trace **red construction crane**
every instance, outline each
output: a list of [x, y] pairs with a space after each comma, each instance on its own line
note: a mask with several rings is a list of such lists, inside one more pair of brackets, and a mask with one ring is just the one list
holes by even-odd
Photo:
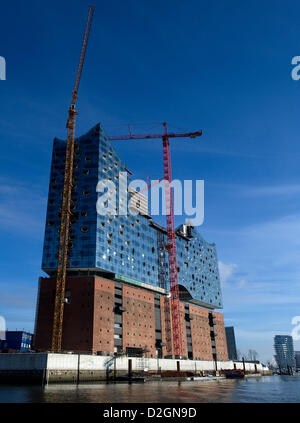
[[181, 326], [180, 309], [179, 294], [178, 279], [177, 262], [176, 245], [175, 222], [174, 216], [173, 193], [171, 187], [172, 178], [171, 169], [171, 159], [169, 138], [194, 138], [202, 135], [202, 131], [186, 133], [172, 133], [167, 131], [167, 125], [164, 121], [163, 125], [164, 129], [164, 134], [152, 134], [136, 135], [131, 133], [130, 126], [129, 129], [129, 134], [121, 136], [112, 136], [108, 138], [111, 140], [130, 140], [145, 139], [162, 138], [163, 144], [164, 179], [168, 183], [165, 183], [165, 194], [167, 225], [167, 234], [168, 242], [167, 247], [169, 259], [169, 272], [170, 280], [171, 302], [171, 310], [173, 334], [173, 347], [174, 355], [178, 357], [182, 356], [182, 345]]
[[70, 210], [71, 194], [72, 190], [73, 170], [74, 146], [75, 138], [76, 104], [77, 96], [86, 50], [94, 10], [94, 6], [90, 6], [80, 57], [75, 83], [72, 93], [71, 103], [68, 111], [67, 128], [66, 158], [65, 163], [64, 180], [61, 213], [61, 220], [59, 238], [59, 245], [57, 269], [53, 324], [51, 344], [51, 351], [57, 352], [61, 351], [62, 341], [63, 316], [65, 301], [65, 294], [66, 272], [68, 256], [69, 228], [71, 211]]

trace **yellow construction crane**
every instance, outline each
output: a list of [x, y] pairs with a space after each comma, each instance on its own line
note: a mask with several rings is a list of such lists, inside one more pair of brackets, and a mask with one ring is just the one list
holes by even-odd
[[72, 92], [71, 104], [68, 111], [67, 128], [67, 136], [65, 166], [63, 192], [62, 198], [61, 219], [59, 242], [59, 247], [57, 269], [55, 298], [52, 335], [51, 344], [51, 351], [60, 353], [62, 345], [63, 317], [65, 298], [66, 273], [68, 256], [69, 228], [71, 210], [70, 207], [72, 187], [73, 171], [74, 144], [75, 138], [76, 104], [77, 96], [87, 44], [89, 36], [94, 9], [94, 6], [90, 6], [80, 57], [74, 88]]

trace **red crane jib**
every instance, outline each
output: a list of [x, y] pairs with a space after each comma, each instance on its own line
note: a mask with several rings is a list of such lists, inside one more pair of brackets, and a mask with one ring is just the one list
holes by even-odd
[[[146, 139], [161, 138], [165, 135], [161, 134], [132, 134], [128, 135], [112, 136], [108, 137], [109, 140], [131, 140]], [[179, 133], [168, 133], [168, 138], [195, 138], [202, 135], [202, 130], [194, 132], [178, 134]]]
[[173, 334], [173, 352], [175, 356], [179, 357], [183, 355], [182, 333], [180, 311], [179, 291], [178, 280], [178, 272], [176, 248], [175, 220], [174, 213], [173, 196], [171, 186], [172, 179], [171, 164], [171, 159], [169, 138], [195, 138], [202, 135], [202, 131], [200, 130], [195, 132], [183, 133], [168, 133], [165, 121], [163, 124], [164, 130], [164, 134], [147, 134], [143, 135], [137, 134], [131, 134], [120, 136], [110, 136], [108, 140], [130, 140], [145, 139], [162, 138], [163, 142], [164, 179], [170, 183], [165, 185], [165, 196], [167, 220], [167, 233], [168, 243], [167, 248], [169, 260], [169, 270], [171, 299], [171, 311]]

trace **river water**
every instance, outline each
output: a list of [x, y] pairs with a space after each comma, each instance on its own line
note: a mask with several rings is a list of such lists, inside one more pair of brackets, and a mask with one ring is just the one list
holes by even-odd
[[293, 376], [281, 376], [277, 375], [235, 380], [185, 381], [181, 382], [175, 381], [153, 382], [133, 384], [122, 383], [114, 384], [99, 383], [75, 385], [70, 384], [41, 386], [18, 386], [0, 385], [0, 403], [102, 403], [131, 403], [166, 403], [213, 402], [232, 403], [255, 402], [290, 402], [300, 402], [300, 373]]

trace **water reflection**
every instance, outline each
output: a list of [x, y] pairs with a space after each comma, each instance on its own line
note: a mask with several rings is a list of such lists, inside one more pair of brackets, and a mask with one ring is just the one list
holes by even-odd
[[59, 396], [59, 402], [84, 402], [95, 403], [130, 402], [153, 403], [170, 402], [174, 403], [203, 402], [232, 402], [232, 391], [237, 382], [233, 380], [225, 380], [221, 381], [193, 382], [180, 382], [154, 382], [142, 384], [111, 384], [107, 385], [103, 384], [99, 385], [92, 384], [75, 387], [71, 385], [49, 385], [44, 389], [42, 402], [56, 402]]
[[0, 402], [21, 402], [38, 403], [42, 402], [53, 403], [73, 403], [77, 402], [90, 403], [112, 403], [116, 402], [151, 403], [158, 403], [223, 402], [300, 402], [300, 375], [293, 376], [271, 376], [241, 380], [197, 381], [169, 382], [150, 382], [143, 384], [110, 384], [100, 383], [75, 385], [71, 384], [40, 386], [0, 386]]

